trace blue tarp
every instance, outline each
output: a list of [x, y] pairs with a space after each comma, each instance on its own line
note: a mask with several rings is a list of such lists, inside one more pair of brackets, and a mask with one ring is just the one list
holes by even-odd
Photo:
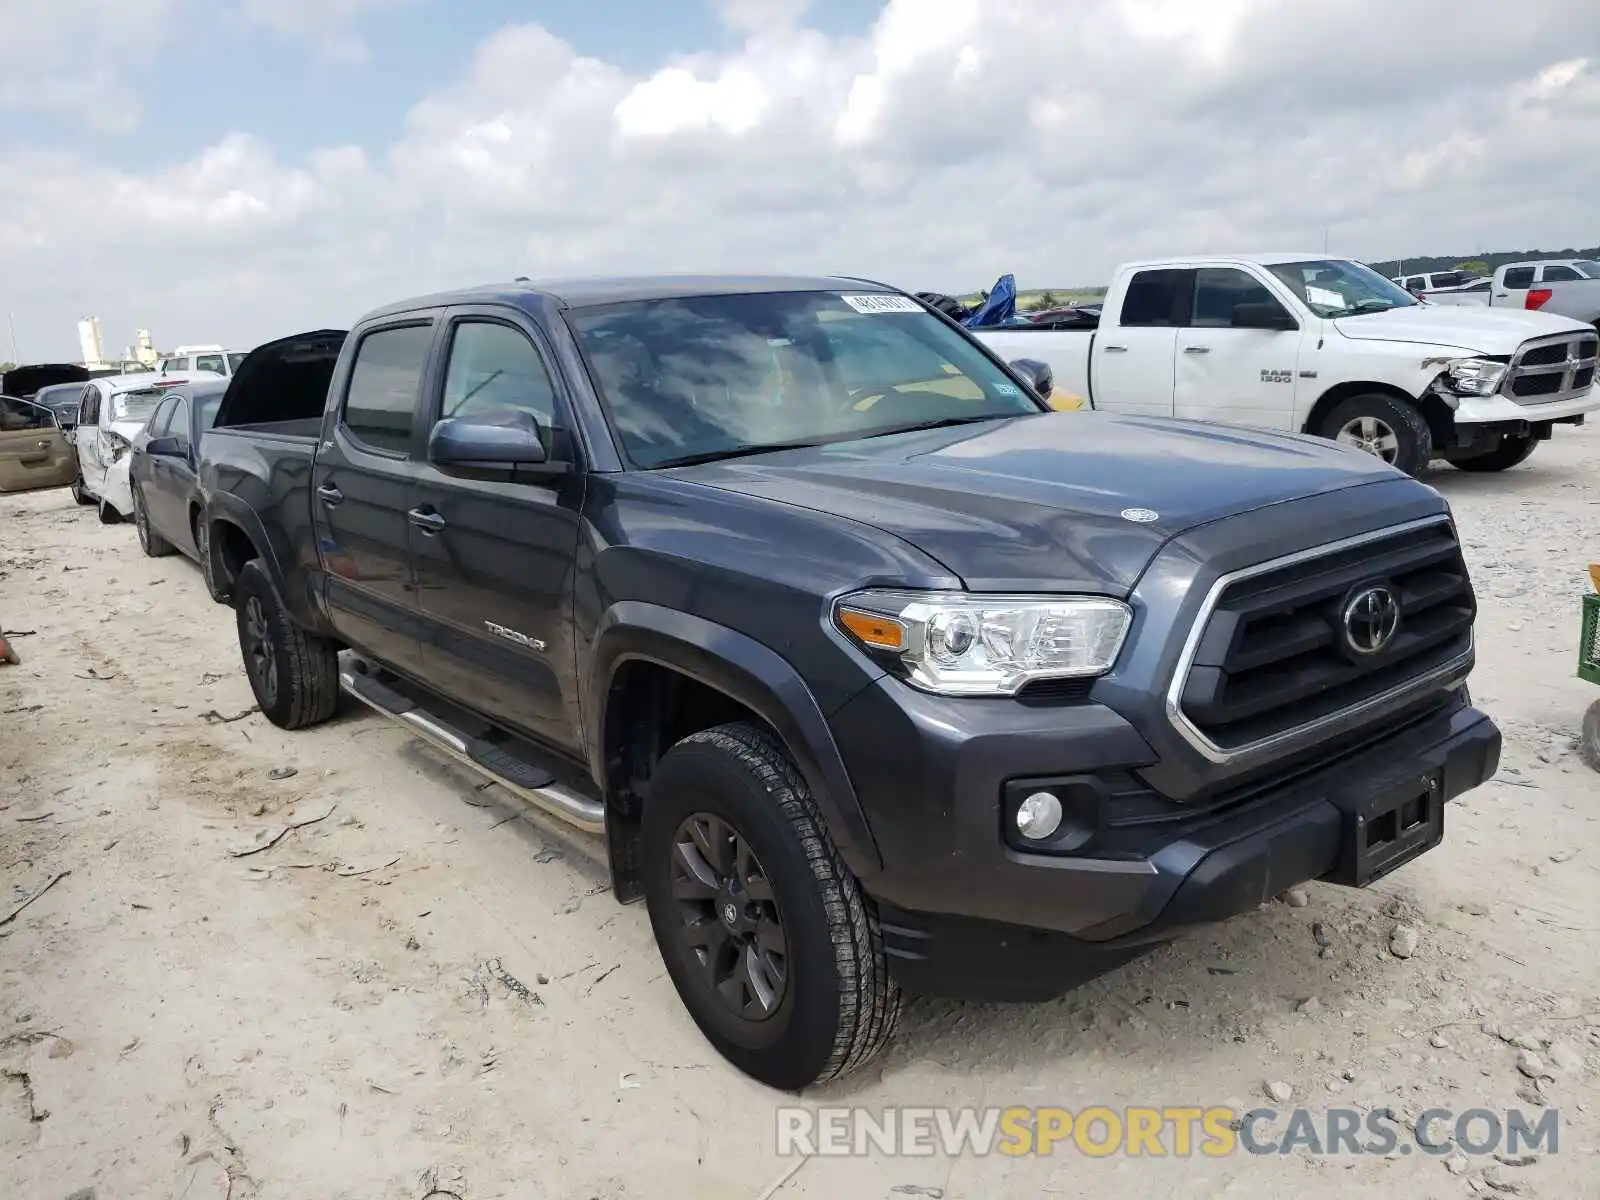
[[1016, 290], [1014, 276], [1007, 274], [1000, 277], [979, 309], [965, 320], [964, 325], [970, 328], [990, 327], [1004, 324], [1014, 316], [1016, 307]]

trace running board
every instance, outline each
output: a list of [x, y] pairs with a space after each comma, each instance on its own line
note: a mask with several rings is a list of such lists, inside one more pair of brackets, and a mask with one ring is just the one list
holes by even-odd
[[605, 834], [605, 806], [555, 781], [551, 773], [491, 742], [465, 736], [373, 676], [345, 670], [339, 674], [342, 689], [367, 706], [473, 770], [495, 782], [518, 799], [588, 834]]

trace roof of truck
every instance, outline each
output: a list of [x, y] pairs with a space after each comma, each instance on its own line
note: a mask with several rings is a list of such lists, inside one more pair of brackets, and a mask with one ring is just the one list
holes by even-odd
[[843, 277], [774, 274], [770, 275], [664, 274], [648, 276], [629, 276], [539, 280], [523, 279], [505, 283], [490, 284], [414, 298], [392, 304], [368, 314], [369, 318], [441, 305], [494, 302], [516, 304], [533, 296], [546, 296], [565, 308], [582, 308], [623, 302], [707, 296], [809, 291], [894, 292], [890, 285]]
[[1314, 251], [1294, 252], [1226, 253], [1210, 255], [1181, 255], [1162, 258], [1154, 258], [1121, 264], [1126, 269], [1181, 265], [1202, 263], [1245, 264], [1268, 266], [1279, 264], [1344, 259], [1343, 255]]

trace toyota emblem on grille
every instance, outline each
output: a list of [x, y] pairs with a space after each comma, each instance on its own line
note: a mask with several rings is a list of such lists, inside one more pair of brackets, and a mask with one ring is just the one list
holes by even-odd
[[1342, 612], [1343, 640], [1350, 651], [1361, 657], [1369, 657], [1380, 653], [1392, 643], [1398, 631], [1401, 618], [1401, 608], [1396, 594], [1389, 586], [1379, 584], [1366, 587], [1355, 592], [1347, 601]]

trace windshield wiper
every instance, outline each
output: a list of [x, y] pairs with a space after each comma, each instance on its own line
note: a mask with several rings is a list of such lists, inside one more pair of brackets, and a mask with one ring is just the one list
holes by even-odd
[[1382, 311], [1387, 311], [1400, 306], [1380, 298], [1369, 298], [1355, 302], [1350, 308], [1350, 315], [1357, 315]]
[[679, 456], [663, 460], [651, 465], [651, 469], [662, 469], [696, 465], [759, 454], [785, 450], [811, 448], [824, 444], [822, 440], [809, 439], [755, 444], [748, 443], [732, 445], [718, 449]]
[[873, 431], [859, 435], [863, 440], [906, 433], [932, 430], [994, 420], [1022, 414], [992, 414], [957, 417], [936, 418], [900, 426], [895, 426]]

